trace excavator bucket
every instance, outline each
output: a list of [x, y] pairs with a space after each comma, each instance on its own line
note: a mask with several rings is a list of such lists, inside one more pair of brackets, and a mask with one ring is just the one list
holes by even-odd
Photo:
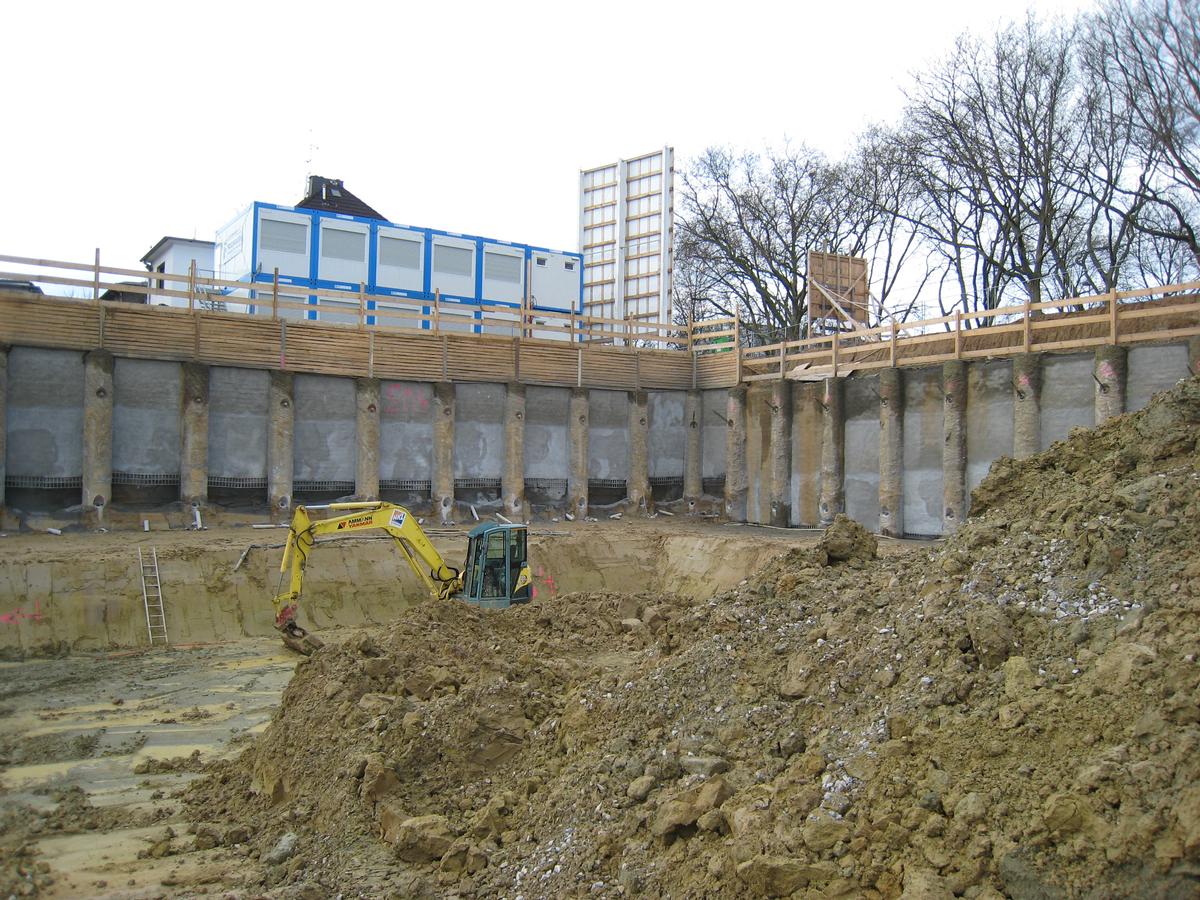
[[323, 642], [314, 635], [308, 632], [293, 621], [288, 623], [281, 631], [282, 640], [288, 648], [303, 655], [308, 656], [323, 646]]

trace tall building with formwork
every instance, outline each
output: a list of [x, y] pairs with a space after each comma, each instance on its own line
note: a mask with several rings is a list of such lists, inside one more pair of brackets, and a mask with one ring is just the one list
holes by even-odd
[[[583, 310], [586, 315], [615, 320], [672, 321], [671, 290], [672, 277], [674, 148], [666, 146], [653, 152], [580, 171], [580, 247], [584, 262]], [[620, 325], [610, 325], [611, 330], [620, 331]]]

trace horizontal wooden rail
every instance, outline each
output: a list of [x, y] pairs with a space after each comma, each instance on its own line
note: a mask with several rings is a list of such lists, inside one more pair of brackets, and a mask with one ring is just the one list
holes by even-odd
[[[273, 272], [268, 280], [235, 281], [198, 273], [158, 273], [99, 264], [99, 253], [92, 264], [0, 254], [0, 278], [83, 289], [91, 298], [52, 297], [32, 292], [7, 292], [0, 299], [0, 342], [92, 349], [163, 358], [362, 374], [363, 367], [380, 377], [466, 378], [531, 376], [531, 383], [713, 388], [770, 379], [819, 377], [888, 367], [932, 365], [950, 359], [984, 359], [1030, 352], [1075, 350], [1104, 345], [1176, 340], [1200, 334], [1200, 281], [954, 313], [915, 321], [887, 322], [850, 332], [816, 335], [751, 347], [742, 346], [743, 322], [738, 316], [675, 323], [654, 321], [643, 315], [622, 319], [517, 306], [392, 296], [368, 292], [365, 283], [352, 290], [310, 287]], [[139, 297], [180, 301], [175, 307], [100, 300], [108, 290]]]

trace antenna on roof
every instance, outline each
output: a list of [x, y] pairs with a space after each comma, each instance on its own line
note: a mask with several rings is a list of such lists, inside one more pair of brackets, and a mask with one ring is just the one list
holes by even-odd
[[308, 133], [309, 137], [308, 150], [308, 156], [305, 161], [306, 173], [306, 189], [307, 187], [308, 179], [313, 173], [313, 164], [316, 153], [319, 149], [315, 142], [312, 128], [310, 127]]

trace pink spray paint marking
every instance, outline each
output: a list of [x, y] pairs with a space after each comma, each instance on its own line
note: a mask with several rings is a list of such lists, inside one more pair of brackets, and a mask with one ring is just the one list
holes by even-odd
[[0, 614], [0, 624], [12, 625], [24, 620], [38, 622], [42, 621], [44, 617], [40, 610], [40, 601], [36, 601], [33, 613], [26, 613], [22, 608], [10, 613]]

